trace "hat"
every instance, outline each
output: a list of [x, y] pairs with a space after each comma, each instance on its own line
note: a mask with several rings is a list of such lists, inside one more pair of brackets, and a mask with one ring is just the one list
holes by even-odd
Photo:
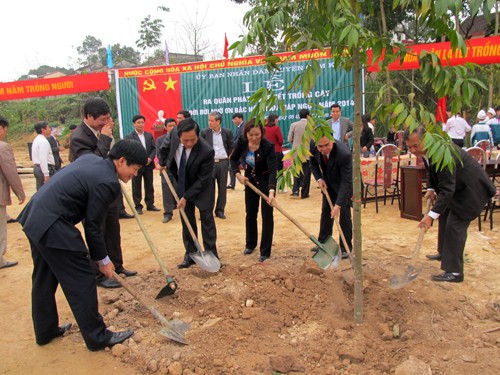
[[477, 116], [478, 119], [480, 120], [484, 120], [486, 117], [486, 112], [484, 110], [480, 110]]
[[487, 113], [492, 115], [495, 116], [496, 116], [496, 113], [494, 109], [493, 108], [489, 108], [487, 112]]

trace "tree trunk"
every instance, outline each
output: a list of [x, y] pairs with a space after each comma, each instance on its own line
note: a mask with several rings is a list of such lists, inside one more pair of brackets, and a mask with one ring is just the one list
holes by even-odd
[[[491, 65], [487, 68], [489, 69], [488, 90], [488, 106], [489, 108], [493, 107], [493, 101], [494, 79], [495, 66]], [[496, 2], [495, 5], [495, 23], [494, 36], [498, 35], [499, 22], [498, 7], [498, 2]]]
[[[385, 12], [384, 5], [384, 0], [379, 0], [380, 12], [381, 15], [382, 29], [384, 35], [387, 36], [388, 31], [387, 28]], [[388, 106], [389, 105], [391, 104], [391, 90], [386, 90], [384, 94], [384, 105]], [[391, 87], [391, 79], [390, 70], [386, 68], [386, 79], [387, 87]], [[388, 114], [384, 120], [384, 124], [388, 131], [390, 129], [389, 125], [390, 121], [389, 115]]]
[[[352, 53], [354, 84], [354, 125], [352, 134], [353, 140], [353, 191], [354, 195], [353, 200], [353, 242], [354, 264], [354, 322], [358, 324], [363, 322], [363, 281], [362, 258], [362, 243], [361, 220], [361, 204], [362, 196], [361, 192], [360, 153], [361, 116], [362, 104], [361, 79], [361, 72], [360, 53], [359, 49], [354, 48]], [[351, 0], [353, 9], [356, 9], [357, 0]]]

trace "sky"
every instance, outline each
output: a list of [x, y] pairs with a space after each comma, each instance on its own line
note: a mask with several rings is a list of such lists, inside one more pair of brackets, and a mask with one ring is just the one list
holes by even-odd
[[[224, 43], [224, 33], [226, 33], [230, 45], [245, 31], [242, 22], [244, 14], [249, 10], [249, 5], [240, 5], [227, 0], [141, 0], [132, 2], [108, 0], [87, 0], [79, 2], [73, 2], [65, 0], [1, 0], [0, 5], [1, 25], [0, 48], [0, 82], [7, 82], [16, 80], [31, 69], [35, 69], [42, 65], [77, 68], [78, 48], [88, 34], [100, 39], [105, 47], [118, 43], [138, 49], [135, 42], [139, 37], [140, 22], [147, 16], [164, 20], [163, 38], [167, 43], [170, 52], [191, 53], [183, 41], [183, 27], [190, 19], [193, 24], [196, 20], [204, 26], [202, 38], [206, 39], [210, 45], [205, 59], [222, 58]], [[159, 5], [170, 8], [169, 14], [157, 9]]]

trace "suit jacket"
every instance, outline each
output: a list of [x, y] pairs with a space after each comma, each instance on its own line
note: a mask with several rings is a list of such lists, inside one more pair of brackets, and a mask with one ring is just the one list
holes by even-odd
[[[221, 135], [225, 150], [228, 156], [229, 157], [233, 149], [234, 141], [233, 135], [230, 129], [224, 128], [221, 127]], [[205, 129], [201, 132], [201, 138], [205, 139], [209, 145], [213, 148], [213, 133], [212, 129], [209, 128]]]
[[[262, 191], [266, 193], [268, 189], [275, 189], [277, 172], [276, 167], [276, 155], [274, 146], [271, 142], [264, 138], [263, 137], [259, 148], [255, 153], [255, 167], [253, 168], [245, 162], [245, 176], [249, 178], [250, 182], [258, 187]], [[236, 143], [236, 144], [230, 159], [231, 172], [239, 171], [239, 166], [241, 162], [244, 162], [249, 150], [248, 149], [248, 141], [241, 136]]]
[[339, 142], [335, 142], [329, 156], [328, 163], [325, 164], [323, 157], [316, 147], [315, 142], [311, 140], [310, 151], [312, 155], [309, 160], [311, 171], [316, 180], [322, 179], [326, 182], [329, 191], [332, 197], [336, 197], [334, 204], [341, 206], [352, 205], [351, 198], [353, 193], [352, 180], [352, 155], [347, 145]]
[[54, 164], [56, 171], [60, 169], [62, 165], [62, 159], [60, 156], [60, 146], [59, 142], [54, 136], [50, 135], [47, 139], [51, 147], [52, 152], [54, 159]]
[[109, 159], [104, 159], [95, 155], [84, 155], [67, 167], [62, 169], [57, 173], [34, 195], [18, 217], [26, 236], [32, 241], [40, 243], [44, 246], [70, 251], [87, 252], [80, 231], [74, 226], [84, 220], [85, 236], [90, 255], [93, 260], [101, 260], [107, 256], [107, 250], [102, 230], [102, 221], [110, 204], [115, 201], [121, 191], [114, 162]]
[[433, 188], [437, 194], [437, 198], [431, 211], [441, 214], [448, 208], [452, 211], [459, 217], [465, 220], [473, 220], [480, 214], [488, 200], [495, 195], [495, 187], [481, 165], [465, 151], [456, 145], [453, 145], [454, 149], [459, 153], [459, 157], [453, 154], [456, 164], [453, 173], [447, 167], [439, 171], [430, 158], [428, 162], [424, 161], [428, 171], [428, 187]]
[[101, 134], [98, 139], [83, 121], [75, 130], [71, 138], [70, 149], [70, 153], [73, 157], [73, 161], [85, 154], [95, 154], [103, 158], [107, 157], [109, 151], [111, 146], [112, 138]]
[[[156, 155], [156, 147], [153, 135], [150, 133], [145, 131], [144, 134], [145, 141], [146, 147], [146, 152], [148, 156], [149, 159], [154, 160]], [[141, 142], [138, 135], [136, 131], [134, 130], [124, 138], [134, 140], [138, 142]], [[152, 162], [142, 168], [147, 168], [154, 169], [156, 163]]]
[[0, 206], [11, 205], [11, 188], [20, 201], [25, 199], [25, 195], [22, 183], [18, 174], [12, 147], [7, 143], [3, 141], [0, 141]]
[[[343, 143], [348, 144], [348, 140], [344, 139], [347, 132], [352, 130], [353, 124], [353, 123], [349, 118], [341, 117], [340, 118], [340, 139]], [[332, 127], [332, 119], [327, 120], [327, 122], [330, 127]]]
[[[199, 210], [205, 210], [213, 208], [215, 196], [215, 188], [212, 179], [212, 174], [214, 162], [214, 149], [203, 139], [199, 137], [197, 142], [193, 147], [186, 162], [186, 172], [185, 191], [183, 197], [189, 202], [193, 202]], [[165, 137], [160, 153], [162, 162], [166, 166], [169, 177], [176, 182], [178, 178], [178, 168], [175, 157], [180, 141], [176, 127]]]

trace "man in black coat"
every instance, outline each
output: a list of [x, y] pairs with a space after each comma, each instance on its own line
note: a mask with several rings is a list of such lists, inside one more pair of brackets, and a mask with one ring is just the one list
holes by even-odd
[[134, 116], [132, 120], [135, 130], [125, 137], [127, 139], [131, 139], [141, 143], [145, 149], [148, 156], [148, 162], [139, 172], [137, 176], [132, 178], [132, 193], [136, 211], [141, 215], [143, 212], [143, 205], [141, 204], [142, 196], [142, 180], [144, 180], [145, 197], [144, 198], [146, 205], [148, 211], [161, 211], [154, 204], [153, 170], [155, 166], [154, 159], [156, 155], [156, 150], [154, 138], [151, 133], [144, 131], [145, 117], [139, 114]]
[[452, 146], [456, 153], [452, 153], [455, 163], [454, 170], [450, 171], [447, 167], [440, 169], [432, 159], [427, 159], [427, 151], [422, 140], [425, 133], [425, 128], [421, 126], [411, 132], [406, 132], [404, 138], [409, 151], [417, 157], [422, 157], [428, 171], [428, 190], [425, 197], [434, 201], [433, 206], [420, 222], [418, 227], [423, 227], [427, 230], [431, 227], [433, 220], [439, 219], [438, 246], [440, 253], [436, 259], [441, 259], [441, 268], [445, 273], [431, 276], [433, 281], [462, 282], [464, 278], [463, 254], [467, 237], [467, 230], [472, 220], [476, 219], [484, 208], [489, 199], [495, 195], [495, 187], [480, 164], [457, 145]]
[[215, 207], [215, 216], [222, 219], [226, 219], [225, 213], [225, 209], [227, 198], [227, 185], [229, 165], [229, 157], [233, 148], [233, 135], [231, 130], [221, 127], [222, 115], [216, 111], [209, 114], [208, 119], [209, 128], [203, 130], [201, 134], [201, 138], [205, 139], [210, 146], [214, 149], [214, 157], [213, 180], [217, 185], [218, 195]]
[[332, 236], [333, 224], [333, 220], [340, 215], [339, 223], [350, 249], [346, 249], [339, 235], [339, 242], [342, 253], [342, 258], [348, 258], [347, 251], [351, 251], [352, 247], [352, 223], [351, 219], [352, 175], [352, 156], [348, 146], [340, 142], [334, 142], [325, 136], [323, 136], [316, 145], [312, 140], [310, 151], [312, 155], [309, 160], [311, 171], [320, 187], [326, 189], [334, 205], [333, 212], [325, 196], [323, 196], [320, 229], [318, 239], [321, 242], [325, 242], [328, 236]]
[[[199, 209], [200, 215], [204, 249], [212, 252], [218, 257], [216, 245], [216, 227], [213, 214], [214, 200], [214, 185], [212, 181], [212, 175], [214, 160], [214, 151], [204, 139], [199, 138], [199, 127], [193, 119], [190, 117], [179, 122], [177, 128], [173, 130], [165, 140], [160, 151], [160, 166], [166, 166], [169, 177], [175, 182], [177, 193], [180, 199], [177, 208], [183, 208], [196, 235], [197, 231], [195, 212], [195, 207]], [[183, 240], [186, 251], [183, 262], [179, 264], [177, 268], [188, 268], [194, 263], [189, 254], [197, 251], [195, 244], [183, 220]]]
[[[72, 325], [58, 326], [59, 320], [55, 295], [58, 285], [60, 284], [74, 315], [87, 347], [91, 350], [98, 350], [124, 341], [133, 334], [133, 330], [113, 333], [107, 329], [98, 310], [98, 305], [95, 274], [88, 257], [99, 264], [100, 271], [110, 279], [115, 268], [108, 255], [102, 228], [102, 222], [109, 205], [115, 201], [121, 192], [119, 179], [126, 183], [147, 160], [144, 149], [135, 142], [126, 140], [117, 143], [109, 153], [109, 159], [104, 159], [94, 155], [85, 155], [59, 172], [33, 196], [18, 218], [30, 243], [34, 265], [32, 280], [32, 312], [36, 342], [39, 346], [47, 344], [55, 338], [63, 335]], [[88, 250], [76, 225], [83, 222]]]
[[[70, 149], [75, 161], [83, 155], [90, 154], [94, 154], [103, 158], [107, 157], [109, 151], [113, 140], [112, 135], [113, 123], [110, 113], [111, 111], [109, 106], [102, 98], [92, 97], [86, 100], [83, 110], [83, 120], [73, 133], [70, 145]], [[116, 201], [108, 208], [104, 224], [104, 231], [105, 239], [109, 256], [115, 267], [117, 273], [123, 274], [126, 276], [134, 276], [138, 272], [126, 270], [123, 266], [123, 258], [121, 246], [119, 215], [119, 209], [122, 198], [118, 197]], [[106, 288], [115, 288], [120, 287], [120, 284], [114, 280], [105, 278], [96, 268], [96, 273], [98, 278], [97, 285]]]

